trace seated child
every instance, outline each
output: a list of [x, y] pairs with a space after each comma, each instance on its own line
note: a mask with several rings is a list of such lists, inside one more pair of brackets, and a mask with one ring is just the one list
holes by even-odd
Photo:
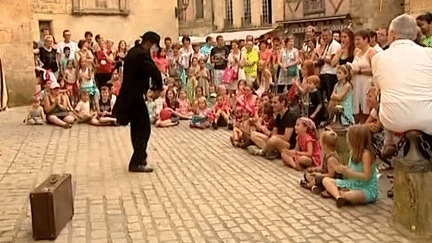
[[93, 112], [91, 112], [90, 98], [89, 93], [83, 90], [84, 91], [81, 91], [81, 99], [78, 103], [74, 110], [74, 113], [76, 117], [78, 122], [82, 123], [89, 122], [98, 115], [97, 114]]
[[111, 87], [111, 91], [114, 96], [118, 96], [121, 86], [121, 82], [119, 73], [118, 72], [115, 68], [112, 74], [111, 80], [107, 82]]
[[179, 124], [179, 122], [178, 117], [174, 114], [176, 109], [178, 109], [178, 102], [175, 98], [174, 90], [169, 88], [166, 92], [164, 107], [159, 114], [159, 118], [156, 122], [156, 126], [161, 127], [166, 127], [175, 126]]
[[282, 160], [285, 164], [293, 168], [298, 170], [302, 170], [303, 168], [321, 166], [321, 148], [319, 144], [318, 138], [317, 131], [315, 124], [310, 118], [302, 117], [296, 120], [295, 130], [297, 135], [296, 140], [296, 145], [294, 150], [284, 149], [281, 154]]
[[201, 97], [205, 97], [203, 93], [203, 88], [201, 86], [197, 86], [195, 89], [195, 97], [193, 101], [191, 102], [193, 111], [194, 111], [194, 113], [197, 108], [198, 103], [198, 99]]
[[45, 121], [45, 116], [43, 108], [40, 103], [40, 101], [38, 98], [34, 97], [32, 100], [32, 105], [31, 105], [29, 113], [27, 117], [24, 121], [27, 125], [43, 125], [44, 119]]
[[187, 94], [186, 90], [183, 89], [179, 91], [179, 94], [178, 107], [175, 111], [174, 114], [178, 116], [181, 119], [189, 120], [193, 115], [193, 113], [190, 105], [187, 99]]
[[304, 177], [300, 182], [301, 186], [312, 190], [313, 193], [318, 194], [325, 190], [322, 184], [322, 180], [327, 177], [338, 179], [342, 179], [342, 175], [335, 171], [336, 166], [341, 165], [338, 155], [336, 151], [337, 145], [337, 141], [338, 135], [333, 131], [324, 131], [321, 135], [320, 141], [324, 156], [323, 161], [321, 167], [309, 167]]
[[194, 114], [195, 114], [191, 119], [190, 123], [190, 127], [194, 127], [203, 129], [207, 128], [211, 126], [212, 115], [211, 111], [208, 107], [207, 101], [205, 97], [201, 96], [203, 97], [198, 98], [197, 103], [197, 107]]
[[255, 125], [255, 131], [265, 134], [266, 136], [270, 136], [275, 125], [275, 121], [273, 115], [273, 108], [271, 104], [272, 103], [262, 101], [263, 106], [262, 107], [257, 114], [259, 114], [258, 117], [253, 118], [256, 120]]
[[[327, 177], [323, 178], [323, 184], [327, 192], [336, 199], [336, 203], [337, 207], [341, 207], [349, 203], [352, 204], [366, 204], [373, 203], [377, 200], [378, 192], [378, 178], [375, 160], [375, 156], [371, 146], [371, 135], [368, 129], [365, 125], [355, 125], [348, 128], [347, 139], [351, 149], [350, 154], [351, 155], [348, 166], [340, 165], [335, 167], [335, 171], [343, 175], [344, 179], [335, 179]], [[344, 187], [344, 191], [339, 189]]]
[[111, 99], [110, 95], [110, 91], [108, 87], [106, 86], [102, 86], [101, 89], [101, 98], [98, 103], [98, 114], [97, 118], [93, 118], [90, 122], [90, 124], [95, 125], [101, 126], [108, 125], [114, 125], [116, 124], [116, 120], [112, 114], [112, 111], [114, 104]]
[[254, 125], [251, 118], [253, 114], [246, 110], [243, 110], [242, 113], [243, 113], [241, 117], [242, 117], [240, 122], [236, 122], [233, 129], [233, 134], [230, 138], [231, 142], [233, 146], [238, 147], [246, 148], [250, 143], [250, 135], [253, 124]]
[[226, 126], [228, 123], [230, 115], [230, 108], [228, 104], [225, 99], [227, 97], [225, 96], [218, 95], [217, 98], [216, 103], [213, 108], [212, 111], [214, 118], [213, 124], [213, 128], [216, 129], [220, 126]]
[[[165, 88], [162, 92], [161, 90], [160, 96], [158, 98], [154, 100], [154, 114], [156, 119], [155, 122], [159, 119], [160, 113], [163, 110], [165, 102], [165, 97], [166, 91]], [[153, 94], [152, 95], [153, 97]]]

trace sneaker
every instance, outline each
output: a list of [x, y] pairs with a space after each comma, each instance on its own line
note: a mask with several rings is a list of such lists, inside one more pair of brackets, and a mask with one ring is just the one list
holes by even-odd
[[212, 126], [214, 130], [217, 130], [218, 128], [218, 124], [217, 126], [216, 122], [213, 122]]
[[247, 147], [248, 152], [252, 155], [262, 155], [263, 153], [262, 149], [261, 149], [258, 147], [254, 145], [251, 145]]

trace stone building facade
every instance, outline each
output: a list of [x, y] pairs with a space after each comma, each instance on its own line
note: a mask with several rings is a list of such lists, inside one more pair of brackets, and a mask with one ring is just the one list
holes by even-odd
[[171, 0], [155, 1], [151, 0], [30, 0], [30, 4], [33, 15], [31, 23], [33, 40], [40, 40], [40, 28], [47, 25], [51, 30], [57, 42], [63, 40], [62, 33], [64, 29], [69, 29], [72, 34], [72, 40], [77, 41], [84, 38], [85, 31], [91, 31], [94, 35], [99, 34], [104, 37], [113, 39], [117, 43], [121, 40], [125, 40], [130, 46], [146, 31], [152, 30], [160, 34], [162, 38], [169, 36], [174, 39], [178, 37], [178, 22], [176, 16], [176, 12], [177, 0]]
[[414, 16], [418, 16], [420, 14], [424, 14], [422, 13], [428, 12], [432, 13], [432, 1], [430, 0], [405, 0], [405, 11], [406, 13]]
[[14, 0], [12, 1], [0, 1], [0, 55], [6, 82], [8, 96], [9, 100], [8, 105], [10, 107], [30, 104], [30, 100], [35, 90], [35, 86], [36, 82], [34, 70], [34, 62], [32, 48], [31, 23], [31, 18], [32, 14], [29, 6], [29, 0]]
[[[189, 2], [188, 6], [179, 7], [181, 13], [181, 18], [179, 19], [180, 35], [203, 36], [216, 32], [248, 30], [268, 28], [278, 28], [274, 31], [279, 35], [294, 35], [300, 42], [304, 36], [305, 26], [312, 25], [316, 26], [318, 31], [327, 27], [334, 30], [339, 30], [346, 27], [353, 27], [354, 29], [369, 28], [376, 28], [388, 25], [391, 19], [404, 12], [404, 0], [382, 0], [378, 1], [374, 0], [219, 0], [178, 0], [179, 6], [184, 2]], [[203, 16], [196, 13], [202, 11]]]

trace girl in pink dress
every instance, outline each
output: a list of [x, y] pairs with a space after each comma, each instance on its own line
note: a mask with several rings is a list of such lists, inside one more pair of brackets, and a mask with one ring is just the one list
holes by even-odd
[[191, 107], [187, 98], [187, 92], [185, 89], [181, 89], [179, 93], [178, 107], [175, 113], [180, 119], [184, 119], [186, 120], [190, 119], [193, 115], [193, 113]]
[[314, 122], [310, 118], [302, 117], [297, 120], [295, 127], [295, 130], [297, 134], [296, 141], [296, 145], [294, 150], [284, 149], [281, 155], [283, 162], [287, 165], [295, 169], [300, 170], [310, 167], [316, 167], [321, 165], [322, 158], [321, 157], [321, 148], [318, 139], [317, 130]]

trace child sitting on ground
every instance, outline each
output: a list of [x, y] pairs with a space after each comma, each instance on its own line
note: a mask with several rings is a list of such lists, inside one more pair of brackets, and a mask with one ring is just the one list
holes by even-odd
[[[155, 122], [159, 119], [160, 113], [163, 109], [164, 108], [165, 100], [166, 91], [165, 89], [161, 91], [159, 96], [158, 98], [154, 100], [154, 104], [155, 108], [154, 107], [155, 115], [156, 119]], [[153, 97], [153, 94], [152, 95]]]
[[[378, 192], [378, 179], [374, 153], [371, 146], [371, 135], [366, 125], [355, 125], [348, 128], [347, 139], [351, 149], [348, 167], [343, 165], [336, 166], [335, 171], [343, 175], [345, 179], [335, 179], [327, 177], [323, 179], [323, 184], [328, 193], [335, 198], [337, 207], [341, 207], [349, 203], [354, 204], [364, 204], [373, 203], [377, 200]], [[347, 191], [340, 191], [340, 187], [349, 190]]]
[[120, 76], [117, 70], [118, 69], [115, 69], [112, 74], [111, 80], [107, 82], [111, 87], [111, 91], [113, 95], [118, 96], [121, 86]]
[[255, 130], [268, 136], [270, 136], [275, 125], [275, 121], [273, 115], [273, 108], [271, 104], [272, 103], [262, 101], [263, 106], [260, 112], [257, 112], [260, 114], [259, 116], [254, 118], [256, 120], [255, 125]]
[[178, 102], [175, 97], [174, 91], [171, 88], [166, 91], [164, 107], [161, 111], [159, 115], [159, 119], [156, 122], [156, 126], [161, 127], [166, 127], [175, 126], [179, 124], [179, 121], [178, 116], [174, 115], [175, 111], [178, 107]]
[[296, 145], [294, 150], [284, 149], [281, 154], [282, 160], [285, 164], [297, 170], [301, 170], [305, 168], [312, 167], [321, 166], [321, 148], [319, 144], [318, 139], [317, 130], [314, 122], [310, 118], [302, 117], [296, 120], [295, 130], [297, 135], [296, 141]]
[[321, 135], [320, 141], [323, 152], [324, 157], [321, 167], [311, 167], [307, 169], [307, 172], [304, 177], [300, 182], [301, 186], [308, 189], [311, 189], [313, 193], [318, 194], [325, 190], [322, 184], [322, 180], [326, 177], [334, 178], [338, 179], [342, 179], [342, 175], [335, 172], [335, 167], [341, 164], [338, 155], [336, 151], [337, 145], [337, 141], [338, 135], [333, 131], [324, 131]]
[[102, 86], [101, 89], [101, 98], [98, 103], [98, 117], [93, 119], [89, 122], [93, 125], [103, 126], [106, 125], [114, 125], [116, 124], [116, 120], [112, 114], [112, 111], [114, 104], [111, 99], [110, 95], [110, 91], [108, 87], [106, 86]]
[[213, 128], [216, 129], [220, 126], [225, 126], [228, 124], [230, 115], [230, 108], [228, 104], [225, 100], [225, 96], [218, 95], [217, 98], [216, 103], [213, 108], [212, 110], [214, 118], [213, 124]]
[[90, 97], [88, 92], [83, 90], [82, 92], [81, 90], [81, 99], [78, 103], [74, 110], [74, 113], [76, 117], [78, 122], [83, 123], [89, 122], [98, 115], [92, 111], [91, 113]]
[[187, 98], [187, 94], [186, 90], [183, 89], [179, 91], [179, 95], [178, 106], [177, 110], [175, 112], [176, 115], [181, 119], [189, 120], [193, 115], [193, 112], [190, 110], [192, 110]]
[[193, 111], [194, 111], [194, 113], [197, 108], [198, 104], [198, 100], [200, 97], [204, 97], [205, 98], [203, 94], [203, 88], [201, 86], [197, 86], [195, 89], [195, 99], [191, 102]]
[[190, 127], [192, 128], [194, 127], [203, 129], [207, 128], [211, 126], [212, 115], [211, 111], [208, 107], [208, 106], [206, 98], [202, 96], [203, 97], [198, 98], [197, 103], [197, 107], [195, 111], [195, 115], [191, 117]]
[[45, 116], [43, 108], [40, 103], [40, 101], [38, 98], [34, 97], [32, 100], [32, 105], [31, 105], [29, 113], [27, 117], [24, 121], [27, 125], [43, 125], [44, 119], [45, 121]]
[[231, 142], [233, 146], [238, 147], [246, 148], [250, 143], [250, 137], [252, 126], [254, 125], [252, 120], [251, 118], [253, 114], [246, 110], [243, 110], [242, 113], [243, 113], [241, 117], [242, 117], [240, 122], [236, 122], [233, 129], [233, 134], [230, 138]]

